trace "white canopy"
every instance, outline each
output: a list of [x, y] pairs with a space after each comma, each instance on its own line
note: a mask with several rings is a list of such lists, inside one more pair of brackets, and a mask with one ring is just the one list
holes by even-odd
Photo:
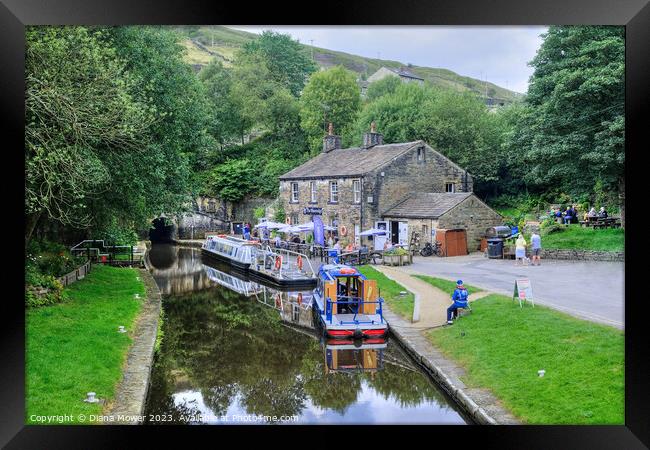
[[256, 229], [257, 227], [262, 228], [276, 229], [285, 227], [289, 225], [287, 225], [283, 223], [268, 221], [266, 221], [255, 225]]
[[359, 234], [361, 236], [381, 235], [387, 234], [387, 231], [381, 229], [371, 228], [369, 229], [364, 231]]

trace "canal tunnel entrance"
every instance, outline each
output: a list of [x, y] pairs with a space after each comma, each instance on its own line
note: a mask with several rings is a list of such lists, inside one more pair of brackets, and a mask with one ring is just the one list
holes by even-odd
[[176, 228], [175, 224], [167, 218], [163, 217], [159, 217], [152, 221], [152, 227], [149, 232], [149, 239], [153, 242], [171, 242], [175, 239]]

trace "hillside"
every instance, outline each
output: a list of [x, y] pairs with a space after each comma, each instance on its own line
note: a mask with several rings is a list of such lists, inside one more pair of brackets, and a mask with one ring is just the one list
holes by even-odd
[[[187, 48], [186, 61], [190, 64], [197, 66], [207, 65], [212, 58], [219, 58], [227, 67], [233, 61], [236, 51], [245, 43], [256, 38], [256, 34], [228, 28], [224, 26], [185, 26], [174, 28], [187, 38], [181, 43]], [[410, 71], [436, 85], [461, 91], [471, 90], [483, 96], [487, 89], [488, 97], [509, 102], [521, 99], [522, 95], [491, 83], [460, 75], [448, 69], [414, 66], [409, 66]], [[358, 73], [360, 77], [369, 76], [381, 67], [398, 68], [406, 64], [396, 61], [369, 58], [317, 47], [313, 47], [313, 52], [314, 59], [320, 67], [326, 68], [337, 65], [342, 65], [348, 69]], [[304, 46], [311, 51], [312, 47]]]

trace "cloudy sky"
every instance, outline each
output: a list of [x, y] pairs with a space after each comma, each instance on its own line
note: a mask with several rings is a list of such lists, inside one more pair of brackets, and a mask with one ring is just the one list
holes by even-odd
[[534, 56], [542, 41], [539, 35], [546, 31], [546, 27], [531, 26], [391, 26], [231, 26], [237, 29], [258, 33], [268, 29], [289, 34], [303, 43], [310, 45], [313, 39], [313, 46], [374, 58], [394, 60], [415, 65], [449, 69], [461, 75], [488, 81], [517, 92], [525, 93], [532, 70], [527, 64]]

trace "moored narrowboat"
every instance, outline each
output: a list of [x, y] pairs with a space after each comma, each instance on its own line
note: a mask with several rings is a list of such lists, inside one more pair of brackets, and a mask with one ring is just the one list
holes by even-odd
[[313, 296], [314, 302], [313, 309], [327, 336], [336, 339], [363, 338], [378, 338], [386, 336], [388, 332], [388, 325], [384, 319], [382, 306], [384, 301], [379, 295], [376, 280], [371, 280], [367, 278], [354, 267], [338, 264], [327, 264], [320, 267], [318, 275], [318, 283]]

